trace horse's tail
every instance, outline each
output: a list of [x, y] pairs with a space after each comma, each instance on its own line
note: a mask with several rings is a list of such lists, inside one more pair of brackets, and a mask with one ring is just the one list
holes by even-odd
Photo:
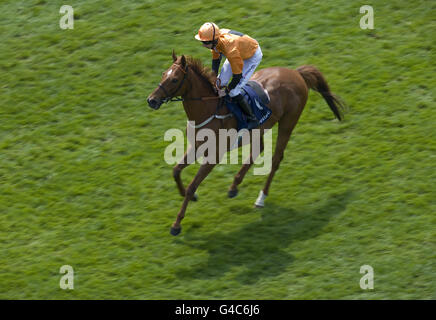
[[328, 85], [324, 77], [320, 71], [314, 66], [304, 65], [296, 69], [301, 75], [304, 79], [308, 88], [312, 89], [320, 93], [323, 97], [335, 115], [339, 120], [343, 120], [343, 113], [346, 106], [344, 102], [337, 96], [333, 94], [330, 90]]

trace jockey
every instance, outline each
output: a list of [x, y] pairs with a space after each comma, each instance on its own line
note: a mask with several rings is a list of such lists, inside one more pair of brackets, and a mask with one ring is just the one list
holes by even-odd
[[[203, 43], [203, 46], [211, 50], [212, 54], [212, 69], [217, 75], [221, 61], [223, 55], [226, 59], [217, 80], [220, 86], [227, 86], [226, 90], [220, 89], [218, 93], [220, 97], [227, 94], [237, 101], [242, 110], [248, 115], [250, 120], [258, 124], [258, 121], [250, 107], [240, 91], [250, 78], [262, 59], [262, 52], [258, 43], [255, 39], [236, 31], [227, 29], [219, 29], [216, 24], [208, 22], [201, 26], [195, 38]], [[229, 84], [230, 77], [233, 75], [231, 82]]]

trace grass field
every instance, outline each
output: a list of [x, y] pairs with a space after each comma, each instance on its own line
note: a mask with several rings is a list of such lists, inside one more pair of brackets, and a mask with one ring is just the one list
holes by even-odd
[[[92, 1], [5, 0], [0, 2], [0, 299], [436, 299], [436, 140], [435, 65], [436, 3], [431, 1], [284, 1], [243, 1], [207, 3], [203, 1]], [[227, 190], [240, 165], [218, 165], [197, 191], [200, 200], [189, 205], [181, 236], [173, 237], [168, 233], [182, 202], [172, 178], [172, 166], [164, 162], [165, 130], [186, 127], [186, 116], [180, 103], [164, 104], [159, 111], [152, 111], [145, 101], [171, 63], [171, 50], [193, 56], [210, 65], [210, 54], [193, 37], [200, 25], [211, 20], [221, 26], [247, 33], [259, 41], [265, 54], [260, 67], [315, 65], [324, 73], [332, 90], [350, 105], [344, 123], [337, 122], [322, 97], [313, 92], [294, 132], [263, 209], [253, 209], [253, 204], [267, 177], [248, 174], [235, 199], [227, 199]], [[60, 6], [69, 3], [75, 10], [74, 30], [63, 30], [59, 28]], [[375, 30], [360, 30], [360, 5], [373, 5]], [[59, 286], [61, 265], [74, 267], [74, 290], [62, 290]], [[359, 285], [361, 265], [374, 267], [374, 290], [362, 290]], [[187, 185], [200, 165], [192, 165], [181, 176]]]

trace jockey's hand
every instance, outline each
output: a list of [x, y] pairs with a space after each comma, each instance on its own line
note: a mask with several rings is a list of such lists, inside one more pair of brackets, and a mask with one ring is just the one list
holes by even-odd
[[220, 97], [224, 97], [227, 93], [225, 89], [219, 89], [218, 92], [218, 96]]

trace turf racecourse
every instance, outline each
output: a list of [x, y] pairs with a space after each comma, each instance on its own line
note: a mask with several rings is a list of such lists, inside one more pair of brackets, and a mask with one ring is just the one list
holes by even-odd
[[[436, 155], [435, 118], [435, 1], [373, 1], [375, 30], [361, 30], [359, 8], [366, 2], [346, 1], [247, 1], [207, 3], [203, 1], [83, 1], [1, 1], [0, 5], [0, 299], [436, 299], [435, 170]], [[314, 64], [324, 73], [331, 88], [347, 102], [350, 108], [343, 123], [337, 122], [321, 96], [313, 92], [293, 134], [263, 210], [251, 207], [267, 176], [254, 176], [251, 168], [235, 199], [227, 199], [227, 190], [240, 165], [218, 165], [197, 191], [200, 200], [189, 205], [181, 236], [173, 237], [168, 233], [182, 202], [173, 180], [171, 166], [164, 162], [164, 132], [171, 128], [185, 129], [186, 119], [180, 103], [168, 104], [153, 112], [146, 104], [146, 97], [155, 88], [164, 70], [170, 66], [172, 49], [210, 63], [210, 53], [192, 38], [201, 23], [212, 20], [221, 26], [247, 33], [260, 41], [265, 56], [259, 68], [279, 65], [294, 68], [304, 64]], [[69, 3], [75, 10], [74, 30], [63, 30], [59, 28], [60, 6]], [[74, 290], [59, 289], [61, 265], [71, 265], [74, 270]], [[359, 285], [361, 265], [374, 267], [374, 290], [362, 290]], [[181, 174], [187, 184], [200, 165], [192, 165]]]

